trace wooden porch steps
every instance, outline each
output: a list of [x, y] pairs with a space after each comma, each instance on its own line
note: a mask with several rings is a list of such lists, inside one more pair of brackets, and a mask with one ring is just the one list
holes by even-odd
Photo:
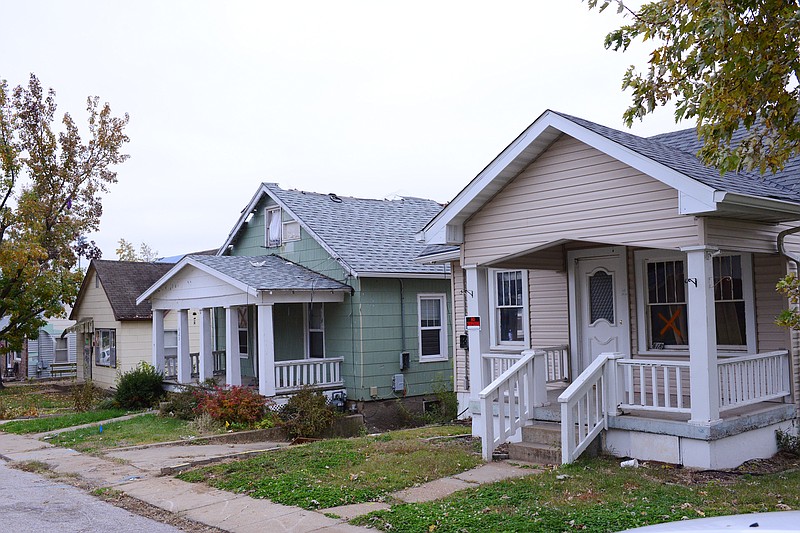
[[559, 422], [536, 421], [532, 424], [522, 428], [522, 442], [508, 444], [509, 459], [540, 464], [561, 465], [561, 447], [560, 443], [561, 433], [561, 426]]

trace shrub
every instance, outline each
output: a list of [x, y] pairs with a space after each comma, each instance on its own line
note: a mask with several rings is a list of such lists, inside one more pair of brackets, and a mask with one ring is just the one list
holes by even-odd
[[235, 386], [228, 389], [216, 388], [211, 392], [198, 393], [199, 401], [196, 412], [206, 411], [214, 420], [231, 425], [240, 425], [251, 426], [263, 418], [267, 404], [267, 399], [254, 390], [240, 386]]
[[95, 388], [91, 380], [89, 379], [80, 384], [76, 383], [71, 386], [70, 393], [73, 409], [78, 412], [83, 412], [88, 411], [93, 408], [98, 401], [103, 397], [103, 393], [99, 389]]
[[162, 386], [164, 374], [151, 365], [145, 362], [140, 362], [138, 366], [132, 370], [117, 375], [117, 389], [115, 395], [115, 401], [123, 408], [130, 409], [147, 408], [152, 406], [166, 394]]
[[188, 388], [180, 392], [168, 392], [164, 401], [159, 408], [159, 416], [169, 416], [184, 420], [193, 420], [197, 415], [198, 407], [204, 392]]
[[434, 393], [437, 400], [430, 410], [423, 414], [424, 420], [428, 423], [437, 423], [446, 424], [455, 420], [458, 415], [458, 401], [456, 393], [441, 386], [436, 386]]
[[795, 455], [800, 455], [800, 437], [795, 427], [794, 430], [785, 432], [780, 429], [776, 431], [777, 446], [779, 450], [791, 453]]
[[284, 422], [284, 426], [288, 434], [292, 437], [316, 437], [332, 427], [337, 415], [336, 411], [329, 405], [324, 395], [309, 388], [303, 388], [289, 399], [287, 404], [281, 409], [280, 416]]

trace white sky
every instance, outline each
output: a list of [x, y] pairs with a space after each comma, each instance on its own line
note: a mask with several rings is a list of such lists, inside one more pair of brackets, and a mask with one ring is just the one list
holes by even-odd
[[[644, 65], [647, 51], [641, 46], [624, 54], [603, 49], [603, 36], [623, 21], [612, 9], [600, 14], [579, 0], [474, 1], [265, 1], [259, 2], [137, 1], [6, 1], [0, 33], [0, 76], [12, 85], [25, 84], [31, 71], [56, 92], [60, 113], [68, 111], [81, 123], [87, 95], [96, 95], [111, 104], [115, 114], [130, 113], [128, 160], [117, 169], [119, 182], [105, 199], [100, 233], [88, 236], [98, 242], [106, 259], [113, 259], [118, 238], [147, 243], [164, 256], [219, 247], [261, 181], [276, 181], [283, 187], [377, 199], [397, 194], [449, 201], [518, 134], [549, 107], [623, 130], [621, 117], [630, 97], [619, 89], [628, 64]], [[663, 111], [632, 128], [635, 134], [646, 135], [677, 129], [669, 112]]]

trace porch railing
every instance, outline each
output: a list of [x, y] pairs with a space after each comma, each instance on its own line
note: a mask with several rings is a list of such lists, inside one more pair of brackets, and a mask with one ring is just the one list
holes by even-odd
[[[544, 351], [538, 349], [525, 351], [495, 379], [480, 392], [482, 456], [486, 461], [491, 460], [493, 451], [533, 418], [533, 408], [546, 404], [545, 368]], [[503, 358], [494, 358], [502, 364], [511, 359]]]
[[620, 368], [624, 385], [624, 392], [620, 398], [620, 408], [650, 411], [686, 413], [690, 413], [689, 380], [689, 361], [675, 361], [632, 359], [620, 359], [615, 362]]
[[[533, 350], [544, 352], [545, 365], [546, 371], [546, 382], [551, 383], [565, 381], [569, 380], [569, 345], [557, 345], [559, 346], [541, 347], [534, 347]], [[520, 354], [512, 353], [491, 353], [489, 354], [482, 354], [482, 358], [484, 365], [484, 375], [489, 383], [491, 383], [522, 358]]]
[[164, 356], [164, 378], [169, 380], [173, 380], [177, 379], [177, 356], [175, 355]]
[[332, 358], [311, 359], [288, 361], [275, 361], [275, 385], [277, 395], [296, 391], [306, 386], [317, 387], [343, 387], [344, 383], [341, 374], [342, 357]]
[[602, 353], [573, 382], [558, 398], [561, 408], [561, 429], [562, 463], [570, 463], [577, 459], [581, 454], [603, 430], [607, 429], [609, 412], [616, 412], [615, 402], [608, 397], [609, 390], [619, 392], [617, 367], [614, 363], [623, 356], [619, 353]]
[[225, 374], [226, 368], [226, 350], [212, 350], [213, 370], [213, 374], [216, 375]]
[[790, 395], [789, 372], [789, 355], [787, 350], [751, 355], [718, 360], [718, 368], [720, 395], [720, 411], [726, 410], [785, 397]]

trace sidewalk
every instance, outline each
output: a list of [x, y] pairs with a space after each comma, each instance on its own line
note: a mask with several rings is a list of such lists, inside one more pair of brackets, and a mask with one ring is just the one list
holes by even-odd
[[[384, 503], [365, 503], [312, 511], [223, 491], [200, 484], [186, 482], [160, 475], [163, 468], [177, 458], [183, 463], [207, 462], [242, 453], [256, 453], [275, 447], [278, 443], [258, 443], [260, 450], [251, 445], [218, 445], [212, 450], [202, 445], [147, 448], [139, 447], [135, 450], [109, 452], [109, 459], [82, 454], [73, 450], [54, 446], [30, 436], [0, 433], [0, 458], [10, 462], [39, 461], [49, 464], [54, 472], [64, 475], [77, 475], [93, 487], [109, 487], [123, 492], [127, 495], [191, 520], [232, 532], [354, 532], [367, 530], [345, 523], [351, 518], [381, 509], [388, 509], [391, 505]], [[392, 494], [390, 498], [406, 502], [432, 501], [461, 490], [500, 480], [538, 473], [535, 469], [518, 467], [505, 463], [489, 463], [457, 475], [436, 480]]]

